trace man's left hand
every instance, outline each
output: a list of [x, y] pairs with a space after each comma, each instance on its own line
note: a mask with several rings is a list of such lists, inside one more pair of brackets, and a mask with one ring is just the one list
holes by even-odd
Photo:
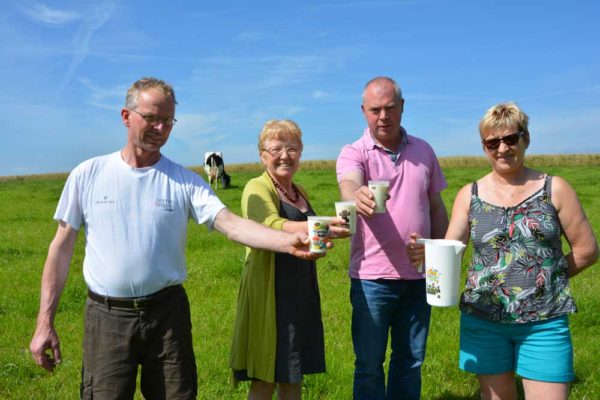
[[[318, 253], [310, 252], [310, 242], [308, 236], [303, 232], [296, 232], [291, 234], [290, 235], [290, 244], [289, 248], [288, 253], [296, 257], [307, 260], [316, 260], [324, 256], [327, 253]], [[328, 250], [332, 248], [334, 243], [328, 241], [327, 246]]]

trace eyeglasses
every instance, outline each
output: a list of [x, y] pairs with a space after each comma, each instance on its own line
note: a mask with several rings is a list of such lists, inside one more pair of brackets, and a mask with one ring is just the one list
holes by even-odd
[[130, 109], [130, 111], [134, 112], [139, 115], [148, 123], [152, 125], [156, 125], [160, 123], [161, 123], [166, 126], [172, 126], [178, 121], [173, 117], [161, 117], [157, 115], [151, 114], [143, 114], [135, 110]]
[[288, 154], [290, 157], [294, 157], [298, 155], [299, 154], [301, 150], [299, 148], [293, 147], [275, 147], [268, 149], [266, 148], [262, 149], [273, 157], [281, 156], [284, 152]]
[[487, 140], [482, 139], [482, 142], [486, 149], [490, 150], [494, 150], [499, 147], [501, 142], [509, 146], [513, 146], [517, 144], [519, 140], [526, 132], [515, 132], [517, 133], [510, 134], [500, 138], [487, 139]]

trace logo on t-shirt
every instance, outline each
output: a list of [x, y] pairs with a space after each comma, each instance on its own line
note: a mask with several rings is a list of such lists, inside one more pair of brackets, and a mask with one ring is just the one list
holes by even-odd
[[101, 200], [96, 200], [96, 204], [113, 204], [116, 202], [113, 200], [109, 199], [107, 195], [104, 195]]
[[155, 202], [155, 207], [163, 209], [164, 211], [168, 211], [170, 212], [174, 211], [174, 201], [169, 199], [156, 199]]

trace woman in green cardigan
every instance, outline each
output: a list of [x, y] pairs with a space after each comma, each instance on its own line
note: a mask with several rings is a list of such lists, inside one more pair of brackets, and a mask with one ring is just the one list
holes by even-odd
[[[230, 359], [234, 383], [245, 380], [251, 381], [248, 399], [271, 399], [276, 388], [279, 399], [300, 399], [303, 375], [325, 372], [324, 344], [319, 292], [315, 261], [303, 260], [280, 253], [247, 248], [245, 263], [240, 284]], [[298, 168], [302, 149], [301, 131], [297, 124], [289, 120], [272, 120], [265, 124], [259, 137], [259, 153], [266, 170], [262, 175], [249, 181], [244, 188], [241, 204], [243, 216], [261, 223], [269, 227], [290, 232], [307, 230], [307, 217], [315, 214], [303, 189], [293, 183], [293, 177]], [[336, 218], [331, 229], [334, 237], [346, 237], [349, 233], [348, 229], [342, 227], [344, 220]]]

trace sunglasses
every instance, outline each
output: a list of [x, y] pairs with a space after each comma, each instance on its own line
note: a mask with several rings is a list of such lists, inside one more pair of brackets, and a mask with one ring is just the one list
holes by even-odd
[[519, 140], [526, 132], [518, 132], [516, 133], [510, 134], [500, 138], [487, 139], [487, 140], [482, 139], [482, 142], [486, 149], [490, 150], [494, 150], [499, 147], [501, 142], [509, 146], [513, 146], [517, 144]]

